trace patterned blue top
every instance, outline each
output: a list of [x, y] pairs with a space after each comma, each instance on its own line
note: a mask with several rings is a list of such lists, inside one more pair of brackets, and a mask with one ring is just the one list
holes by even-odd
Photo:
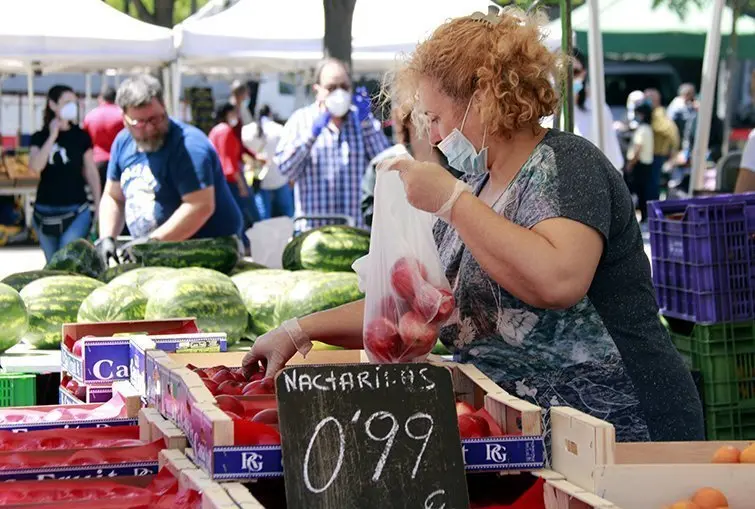
[[[597, 148], [581, 137], [551, 130], [535, 149], [503, 195], [492, 206], [496, 212], [522, 227], [531, 228], [545, 219], [562, 217], [581, 222], [597, 230], [605, 240], [604, 252], [587, 295], [575, 306], [562, 310], [539, 309], [522, 302], [490, 278], [466, 248], [455, 230], [439, 220], [435, 225], [435, 235], [447, 277], [454, 284], [459, 313], [441, 332], [441, 339], [462, 362], [471, 362], [507, 391], [547, 409], [551, 405], [569, 406], [614, 424], [618, 441], [704, 439], [702, 409], [692, 378], [660, 322], [649, 267], [631, 198], [620, 174]], [[488, 179], [486, 175], [471, 178], [469, 182], [478, 194]]]
[[[295, 198], [296, 216], [308, 215], [339, 214], [354, 218], [358, 227], [364, 225], [360, 207], [360, 189], [361, 179], [370, 160], [389, 147], [390, 143], [381, 130], [379, 121], [371, 117], [360, 125], [354, 111], [350, 112], [339, 130], [329, 123], [316, 138], [312, 134], [313, 123], [320, 113], [317, 103], [295, 111], [284, 127], [275, 159], [282, 174], [295, 182]], [[307, 225], [318, 226], [322, 222], [312, 221]]]

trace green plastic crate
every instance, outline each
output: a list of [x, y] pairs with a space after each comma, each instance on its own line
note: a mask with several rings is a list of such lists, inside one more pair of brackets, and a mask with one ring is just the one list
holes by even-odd
[[0, 407], [32, 406], [36, 404], [36, 375], [30, 374], [4, 373], [0, 373]]
[[737, 440], [755, 440], [755, 408], [743, 408], [739, 406], [731, 407], [705, 407], [705, 414], [706, 436], [708, 440], [728, 441]]
[[701, 371], [703, 382], [703, 399], [706, 407], [736, 406], [742, 408], [755, 408], [755, 321], [709, 325], [703, 325], [668, 319], [672, 340], [690, 368]]

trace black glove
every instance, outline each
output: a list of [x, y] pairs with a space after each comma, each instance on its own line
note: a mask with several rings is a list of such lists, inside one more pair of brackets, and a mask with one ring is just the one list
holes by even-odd
[[104, 261], [106, 265], [108, 265], [111, 258], [117, 263], [121, 263], [120, 262], [116, 249], [116, 245], [113, 237], [106, 237], [98, 240], [95, 245], [98, 252]]
[[123, 245], [121, 249], [121, 258], [123, 262], [138, 262], [132, 251], [132, 247], [142, 244], [152, 242], [157, 240], [148, 237], [144, 237], [140, 238], [134, 239], [133, 240]]

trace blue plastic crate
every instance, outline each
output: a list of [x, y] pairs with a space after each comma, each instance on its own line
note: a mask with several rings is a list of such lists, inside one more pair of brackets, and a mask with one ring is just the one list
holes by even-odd
[[741, 195], [729, 195], [681, 200], [655, 201], [648, 204], [653, 279], [661, 312], [665, 315], [704, 324], [711, 324], [726, 321], [743, 321], [755, 318], [755, 192]]

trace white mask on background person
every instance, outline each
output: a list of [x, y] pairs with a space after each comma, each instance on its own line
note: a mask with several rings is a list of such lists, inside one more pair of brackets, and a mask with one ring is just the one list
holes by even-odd
[[63, 106], [60, 110], [59, 115], [62, 120], [71, 121], [77, 120], [78, 116], [78, 108], [76, 102], [69, 102]]
[[232, 118], [228, 120], [230, 121], [228, 122], [231, 127], [235, 127], [238, 125], [239, 121], [239, 119], [235, 117]]
[[460, 172], [471, 175], [480, 175], [487, 171], [487, 147], [485, 146], [486, 128], [483, 137], [483, 147], [478, 153], [471, 142], [462, 132], [472, 102], [471, 98], [461, 124], [460, 128], [456, 128], [437, 145], [438, 148], [443, 154], [447, 158], [449, 166]]
[[339, 118], [345, 116], [351, 108], [351, 96], [350, 92], [339, 88], [330, 93], [325, 99], [325, 106], [332, 116]]

